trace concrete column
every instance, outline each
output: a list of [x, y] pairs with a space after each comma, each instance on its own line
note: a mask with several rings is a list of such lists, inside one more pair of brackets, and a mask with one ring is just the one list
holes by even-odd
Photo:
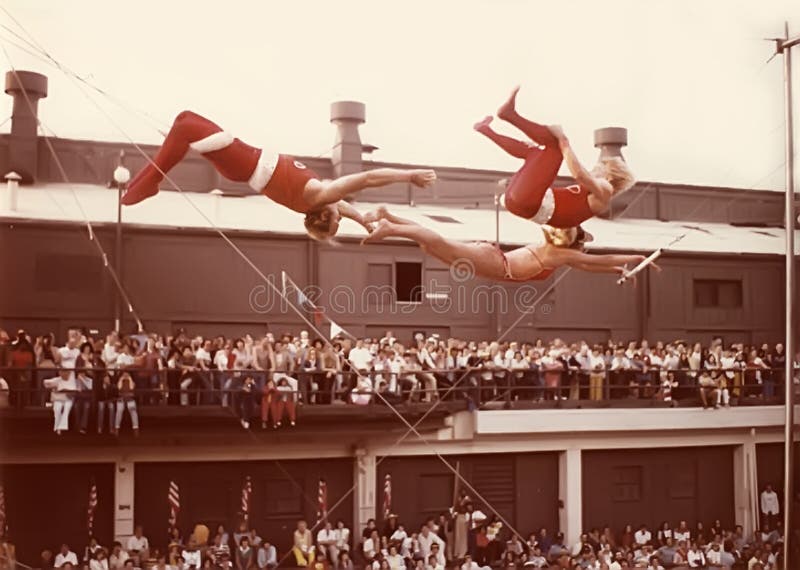
[[116, 463], [115, 468], [115, 499], [114, 532], [115, 539], [122, 541], [133, 534], [134, 524], [134, 463], [121, 461]]
[[559, 529], [564, 535], [566, 545], [572, 545], [579, 541], [583, 526], [582, 513], [582, 454], [580, 449], [569, 449], [559, 453]]
[[757, 463], [756, 445], [754, 441], [748, 441], [734, 449], [733, 466], [735, 513], [735, 523], [743, 526], [744, 536], [751, 536], [758, 524], [757, 520], [759, 511], [758, 500]]
[[363, 448], [357, 448], [355, 452], [354, 475], [356, 486], [354, 501], [354, 511], [353, 532], [356, 534], [366, 526], [368, 520], [376, 518], [376, 505], [375, 501], [377, 478], [376, 456], [372, 453]]

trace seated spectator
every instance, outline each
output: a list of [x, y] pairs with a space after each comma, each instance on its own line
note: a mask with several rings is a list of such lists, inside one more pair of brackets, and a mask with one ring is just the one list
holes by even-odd
[[541, 548], [537, 545], [530, 550], [527, 559], [524, 563], [524, 566], [528, 566], [537, 569], [545, 568], [548, 564], [546, 558], [542, 554]]
[[109, 570], [109, 566], [104, 549], [100, 548], [92, 554], [89, 563], [89, 570]]
[[479, 566], [472, 558], [469, 554], [464, 557], [464, 561], [461, 565], [460, 570], [490, 570], [490, 566]]
[[143, 534], [143, 527], [140, 525], [136, 525], [132, 536], [128, 538], [127, 544], [126, 546], [129, 556], [136, 558], [140, 561], [139, 565], [141, 566], [143, 561], [149, 559], [149, 543], [147, 538]]
[[293, 546], [292, 551], [295, 557], [296, 563], [298, 567], [307, 567], [313, 564], [315, 553], [313, 543], [313, 537], [311, 531], [307, 528], [307, 524], [305, 520], [301, 520], [297, 522], [297, 527], [293, 535]]
[[107, 411], [108, 417], [108, 433], [113, 435], [116, 412], [116, 402], [118, 398], [118, 391], [116, 385], [112, 382], [111, 377], [108, 373], [104, 373], [101, 381], [93, 382], [93, 387], [94, 397], [97, 402], [97, 433], [102, 435], [105, 414]]
[[325, 555], [326, 559], [331, 560], [338, 561], [337, 537], [330, 521], [326, 521], [322, 529], [317, 534], [317, 553]]
[[174, 566], [166, 564], [166, 557], [163, 555], [159, 555], [156, 560], [155, 566], [153, 566], [152, 570], [177, 570]]
[[347, 528], [342, 520], [338, 520], [334, 531], [336, 539], [337, 558], [333, 560], [335, 568], [338, 568], [339, 561], [341, 553], [350, 551], [350, 529]]
[[676, 544], [684, 540], [687, 544], [691, 539], [691, 532], [687, 525], [686, 521], [680, 521], [679, 527], [674, 530], [673, 537], [676, 543]]
[[341, 551], [338, 563], [337, 570], [354, 570], [354, 566], [348, 551]]
[[60, 568], [67, 563], [71, 563], [74, 567], [78, 565], [77, 555], [71, 550], [67, 544], [62, 544], [59, 553], [56, 555], [54, 563], [54, 568]]
[[231, 551], [227, 540], [223, 540], [227, 536], [218, 532], [215, 536], [211, 545], [207, 550], [207, 554], [211, 561], [216, 565], [222, 562], [223, 555], [230, 559]]
[[706, 566], [706, 558], [702, 550], [698, 546], [697, 542], [693, 541], [691, 545], [687, 554], [687, 561], [689, 568], [702, 568]]
[[558, 560], [563, 554], [569, 554], [568, 550], [564, 544], [564, 533], [558, 533], [555, 540], [552, 544], [548, 552], [547, 557], [551, 562]]
[[[312, 566], [313, 570], [330, 570], [331, 566], [326, 556], [322, 553], [318, 553]], [[385, 563], [385, 560], [382, 562]]]
[[112, 551], [109, 557], [109, 566], [110, 570], [121, 570], [124, 566], [129, 557], [127, 552], [122, 547], [121, 543], [115, 541], [112, 546]]
[[665, 568], [662, 564], [657, 556], [652, 556], [649, 560], [644, 570], [665, 570]]
[[188, 544], [183, 549], [181, 553], [181, 557], [185, 566], [189, 568], [199, 569], [202, 565], [202, 554], [195, 536], [194, 533], [189, 539]]
[[380, 538], [377, 530], [373, 529], [369, 538], [364, 541], [362, 549], [365, 560], [370, 561], [375, 560], [380, 551]]
[[651, 543], [652, 539], [652, 533], [648, 530], [646, 525], [643, 524], [634, 534], [634, 538], [636, 545], [641, 546]]
[[255, 565], [255, 558], [253, 548], [250, 544], [249, 537], [244, 535], [240, 540], [236, 551], [235, 566], [237, 570], [251, 570]]
[[399, 554], [398, 548], [396, 544], [392, 543], [389, 547], [389, 552], [386, 558], [389, 568], [389, 570], [405, 570], [405, 561], [402, 555]]
[[251, 528], [249, 532], [249, 536], [250, 544], [255, 550], [261, 545], [262, 539], [258, 534], [256, 528]]
[[277, 567], [278, 560], [277, 559], [277, 552], [275, 546], [267, 541], [263, 541], [259, 547], [257, 553], [257, 566], [259, 570], [272, 570]]

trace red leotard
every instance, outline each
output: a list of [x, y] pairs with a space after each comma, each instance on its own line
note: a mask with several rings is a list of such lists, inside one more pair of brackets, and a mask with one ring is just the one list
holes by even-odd
[[525, 164], [511, 179], [505, 194], [505, 206], [512, 213], [526, 219], [531, 219], [537, 223], [544, 224], [559, 228], [574, 228], [595, 215], [591, 210], [588, 203], [589, 191], [578, 185], [573, 185], [563, 188], [551, 188], [564, 158], [557, 144], [549, 144], [543, 148], [531, 147], [525, 157]]
[[266, 197], [299, 213], [307, 213], [311, 208], [304, 197], [304, 189], [309, 180], [318, 178], [317, 174], [311, 169], [291, 156], [280, 154], [269, 182], [261, 191]]
[[591, 218], [595, 215], [590, 209], [588, 200], [589, 196], [589, 191], [577, 184], [561, 188], [552, 188], [555, 201], [555, 209], [547, 225], [558, 228], [569, 228], [576, 227], [586, 220]]

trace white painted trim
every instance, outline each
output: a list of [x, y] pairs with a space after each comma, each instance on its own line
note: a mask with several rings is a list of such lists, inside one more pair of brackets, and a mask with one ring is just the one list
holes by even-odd
[[261, 192], [267, 185], [273, 176], [279, 156], [273, 153], [269, 153], [262, 150], [258, 163], [247, 184], [256, 192]]
[[202, 154], [219, 150], [231, 145], [235, 138], [229, 133], [225, 131], [221, 131], [189, 144], [190, 148]]

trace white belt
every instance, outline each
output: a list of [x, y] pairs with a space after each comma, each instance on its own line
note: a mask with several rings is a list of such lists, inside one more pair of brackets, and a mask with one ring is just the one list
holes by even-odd
[[272, 177], [279, 158], [277, 154], [267, 152], [262, 150], [262, 152], [255, 169], [253, 173], [248, 181], [248, 185], [257, 192], [261, 192], [267, 185], [270, 181]]

